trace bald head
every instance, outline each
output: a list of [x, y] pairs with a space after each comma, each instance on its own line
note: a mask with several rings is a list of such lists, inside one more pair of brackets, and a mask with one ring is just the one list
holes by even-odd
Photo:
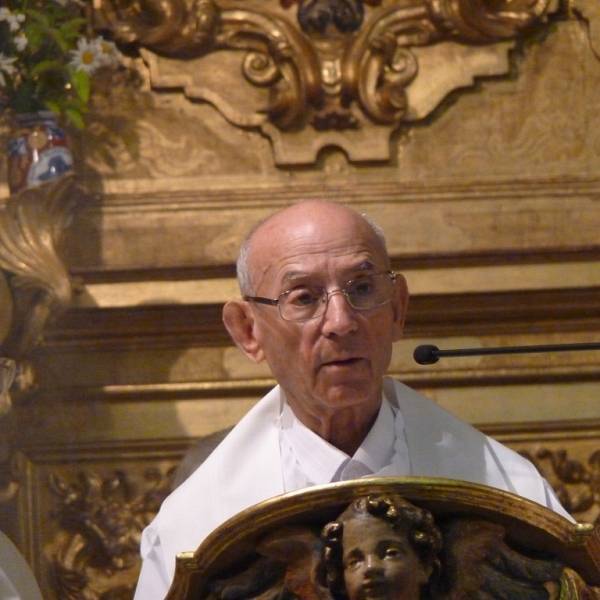
[[[346, 227], [350, 226], [365, 230], [366, 234], [372, 236], [374, 244], [378, 245], [388, 262], [385, 236], [379, 226], [366, 216], [344, 205], [325, 201], [312, 200], [300, 202], [275, 213], [261, 221], [251, 230], [242, 243], [237, 263], [237, 277], [242, 295], [254, 295], [256, 291], [256, 282], [253, 278], [253, 271], [263, 267], [256, 264], [257, 254], [261, 254], [260, 250], [270, 247], [277, 241], [285, 240], [285, 235], [292, 235], [292, 231], [301, 228], [311, 228], [314, 232], [323, 229], [324, 235], [330, 226]], [[269, 251], [265, 255], [270, 256]]]

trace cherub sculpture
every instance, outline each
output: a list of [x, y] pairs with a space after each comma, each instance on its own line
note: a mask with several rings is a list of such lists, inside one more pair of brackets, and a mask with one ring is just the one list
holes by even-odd
[[364, 497], [351, 504], [337, 520], [326, 525], [321, 534], [325, 545], [324, 559], [327, 570], [328, 586], [335, 600], [418, 600], [429, 596], [431, 588], [429, 584], [436, 580], [440, 568], [439, 553], [442, 547], [442, 537], [430, 512], [415, 506], [397, 495]]
[[[246, 554], [239, 566], [230, 565], [219, 577], [205, 580], [204, 591], [193, 597], [208, 600], [600, 600], [599, 575], [597, 568], [565, 551], [565, 541], [528, 542], [528, 536], [520, 531], [515, 537], [516, 523], [506, 518], [501, 509], [435, 511], [413, 504], [395, 492], [383, 489], [370, 494], [354, 496], [353, 501], [331, 522], [332, 510], [324, 504], [318, 508], [307, 503], [307, 518], [271, 528], [256, 538], [252, 558]], [[527, 507], [517, 522], [524, 532], [528, 528], [524, 515], [534, 516], [540, 509]], [[172, 594], [168, 600], [191, 597]], [[560, 526], [577, 527], [566, 522]], [[499, 493], [485, 490], [490, 496]], [[552, 520], [561, 519], [551, 513]]]

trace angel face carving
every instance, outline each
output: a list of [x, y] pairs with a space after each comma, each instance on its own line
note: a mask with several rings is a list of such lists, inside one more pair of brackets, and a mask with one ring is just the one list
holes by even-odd
[[416, 600], [421, 598], [424, 587], [439, 570], [438, 554], [441, 548], [441, 535], [428, 511], [416, 507], [399, 496], [363, 497], [348, 507], [336, 521], [325, 526], [322, 536], [326, 545], [325, 558], [331, 592], [335, 598], [347, 598], [351, 600]]
[[432, 565], [421, 563], [404, 532], [397, 532], [391, 524], [366, 514], [363, 518], [353, 518], [346, 523], [343, 543], [344, 551], [343, 562], [345, 587], [350, 600], [417, 600], [420, 596], [421, 586], [427, 582], [433, 570]]

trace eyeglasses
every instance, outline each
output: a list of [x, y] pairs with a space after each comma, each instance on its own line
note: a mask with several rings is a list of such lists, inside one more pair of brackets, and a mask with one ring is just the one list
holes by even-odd
[[397, 279], [397, 274], [391, 271], [367, 275], [363, 275], [347, 282], [343, 287], [329, 291], [319, 286], [301, 286], [284, 292], [275, 299], [253, 296], [243, 296], [244, 300], [278, 307], [281, 316], [284, 320], [294, 322], [303, 322], [322, 316], [326, 312], [330, 296], [337, 293], [343, 294], [352, 308], [359, 310], [368, 310], [385, 304], [391, 301], [394, 287]]

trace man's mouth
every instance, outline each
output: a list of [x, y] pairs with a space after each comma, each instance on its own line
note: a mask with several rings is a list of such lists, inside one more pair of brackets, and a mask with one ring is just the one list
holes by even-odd
[[331, 366], [336, 367], [334, 366], [344, 367], [353, 366], [358, 364], [362, 359], [357, 357], [352, 358], [333, 360], [329, 360], [321, 364], [325, 367]]

